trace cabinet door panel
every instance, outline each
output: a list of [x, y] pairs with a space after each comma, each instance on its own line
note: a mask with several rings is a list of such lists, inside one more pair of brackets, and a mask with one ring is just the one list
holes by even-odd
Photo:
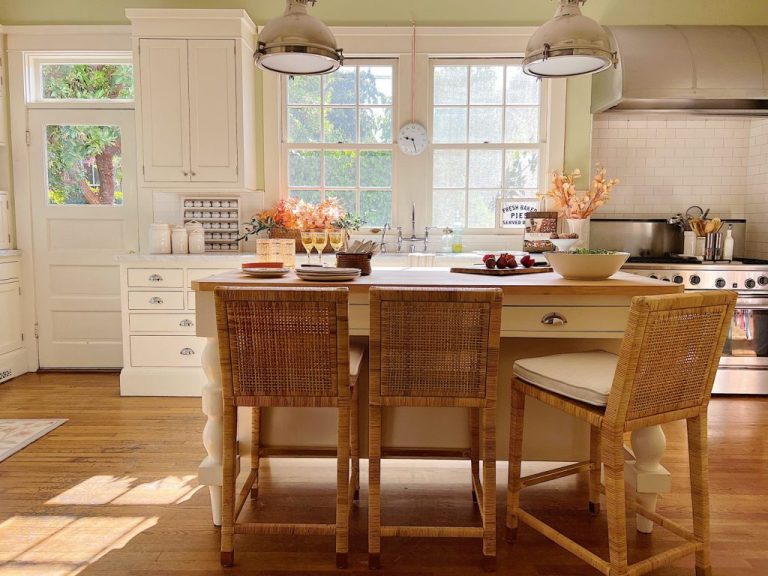
[[[10, 203], [8, 194], [4, 192], [0, 192], [0, 249], [9, 249], [11, 245], [10, 238]], [[0, 99], [0, 105], [3, 104], [1, 97]], [[2, 116], [2, 111], [0, 111], [0, 116]]]
[[163, 182], [188, 181], [190, 177], [188, 73], [187, 40], [172, 40], [142, 39], [140, 43], [142, 139], [145, 180], [149, 182]]
[[22, 347], [21, 312], [21, 299], [19, 293], [19, 282], [0, 283], [0, 320], [0, 354], [2, 354]]
[[237, 117], [235, 44], [234, 40], [188, 40], [191, 171], [191, 180], [205, 182], [236, 182], [238, 157], [237, 148]]

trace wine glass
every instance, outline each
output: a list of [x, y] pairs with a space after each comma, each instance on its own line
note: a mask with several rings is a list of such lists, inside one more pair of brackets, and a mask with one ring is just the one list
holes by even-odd
[[338, 253], [342, 247], [344, 242], [344, 231], [340, 230], [329, 231], [328, 235], [330, 244], [335, 253]]
[[313, 233], [314, 245], [318, 252], [319, 262], [322, 266], [322, 253], [328, 242], [328, 233], [325, 231], [318, 231]]
[[309, 231], [301, 231], [301, 242], [307, 254], [307, 263], [310, 264], [311, 262], [311, 253], [314, 243], [313, 232]]

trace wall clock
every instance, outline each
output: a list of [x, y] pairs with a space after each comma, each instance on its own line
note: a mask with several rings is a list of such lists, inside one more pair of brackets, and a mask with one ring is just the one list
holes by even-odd
[[428, 144], [426, 127], [418, 123], [412, 122], [404, 125], [400, 128], [398, 135], [398, 144], [401, 151], [405, 154], [413, 156], [420, 154], [425, 150]]

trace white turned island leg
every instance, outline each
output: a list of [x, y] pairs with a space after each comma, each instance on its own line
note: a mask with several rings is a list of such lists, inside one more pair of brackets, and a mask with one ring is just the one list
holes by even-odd
[[[626, 460], [625, 465], [625, 473], [626, 481], [636, 490], [638, 502], [650, 510], [655, 511], [658, 495], [671, 491], [671, 475], [660, 463], [666, 447], [666, 439], [663, 431], [659, 425], [635, 430], [631, 435], [631, 445], [635, 460]], [[651, 533], [653, 529], [653, 522], [637, 513], [636, 518], [637, 530], [643, 533]]]
[[201, 485], [208, 485], [210, 493], [213, 522], [216, 526], [221, 526], [223, 472], [222, 467], [223, 446], [222, 437], [223, 426], [222, 419], [223, 402], [222, 387], [217, 338], [208, 336], [202, 359], [202, 366], [207, 378], [207, 382], [202, 389], [202, 411], [208, 417], [203, 432], [203, 442], [207, 455], [198, 468], [198, 480]]

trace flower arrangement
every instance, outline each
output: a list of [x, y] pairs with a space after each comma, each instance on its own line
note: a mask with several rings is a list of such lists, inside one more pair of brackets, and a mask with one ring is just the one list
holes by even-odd
[[610, 198], [610, 194], [614, 186], [620, 183], [620, 179], [606, 179], [606, 169], [598, 164], [598, 170], [591, 183], [590, 189], [586, 192], [581, 193], [577, 191], [575, 181], [582, 176], [580, 170], [576, 169], [571, 172], [564, 172], [554, 171], [552, 178], [552, 188], [547, 192], [539, 196], [543, 198], [552, 198], [561, 216], [568, 219], [586, 219]]
[[275, 207], [258, 213], [245, 226], [246, 231], [239, 239], [244, 239], [265, 230], [270, 231], [274, 228], [280, 228], [288, 230], [324, 230], [332, 228], [343, 229], [348, 232], [352, 230], [357, 230], [366, 222], [360, 217], [346, 213], [336, 198], [328, 198], [317, 205], [305, 202], [300, 199], [293, 197], [279, 200]]

